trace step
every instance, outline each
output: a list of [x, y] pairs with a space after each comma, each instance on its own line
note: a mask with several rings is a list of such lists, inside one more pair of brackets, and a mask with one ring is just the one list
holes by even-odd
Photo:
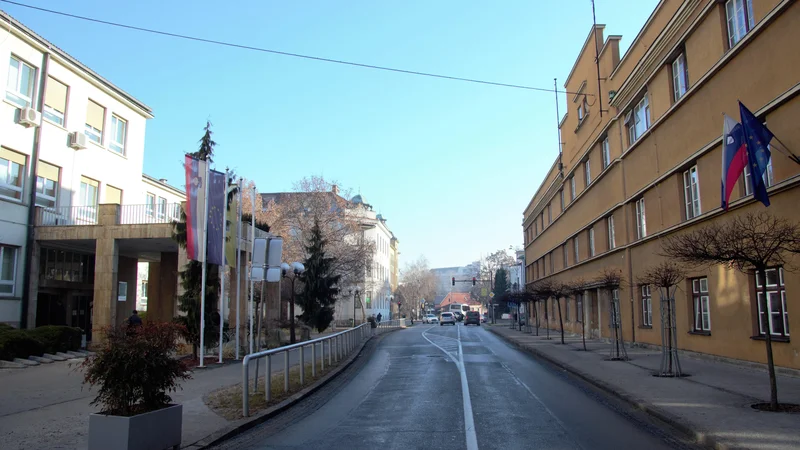
[[57, 352], [56, 355], [61, 357], [65, 359], [72, 359], [73, 357], [74, 356], [67, 353], [61, 352]]
[[49, 364], [53, 363], [53, 360], [48, 358], [37, 356], [29, 356], [28, 359], [39, 363]]
[[20, 363], [2, 360], [0, 360], [0, 368], [14, 369], [23, 368], [27, 368], [27, 365], [22, 364]]
[[15, 358], [13, 362], [19, 363], [22, 364], [29, 366], [35, 366], [39, 365], [39, 362], [27, 359]]
[[67, 359], [72, 358], [70, 357], [64, 357], [47, 353], [45, 353], [44, 352], [43, 357], [48, 358], [54, 361], [64, 361]]

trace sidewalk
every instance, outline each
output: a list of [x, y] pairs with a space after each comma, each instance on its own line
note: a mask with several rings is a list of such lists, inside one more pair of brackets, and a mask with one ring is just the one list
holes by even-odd
[[[95, 398], [94, 390], [82, 385], [83, 375], [77, 368], [82, 360], [71, 360], [21, 369], [0, 369], [0, 434], [3, 438], [1, 448], [10, 450], [42, 448], [53, 449], [85, 449], [88, 445], [89, 414], [100, 410], [88, 404]], [[182, 448], [200, 448], [200, 442], [224, 429], [229, 428], [232, 422], [216, 414], [205, 405], [204, 397], [217, 389], [242, 383], [242, 365], [239, 361], [221, 365], [214, 364], [202, 369], [195, 369], [190, 380], [183, 382], [179, 391], [170, 394], [174, 402], [183, 404]], [[271, 372], [276, 373], [283, 369], [283, 358], [274, 358]], [[290, 365], [295, 366], [300, 355], [293, 351], [290, 355]], [[265, 369], [262, 359], [259, 364], [261, 374]], [[310, 362], [310, 351], [305, 354], [306, 361]], [[251, 368], [251, 380], [255, 372], [254, 364]], [[313, 338], [330, 333], [321, 333]]]
[[[800, 414], [761, 412], [750, 408], [751, 403], [769, 401], [769, 379], [766, 371], [733, 364], [683, 356], [680, 361], [683, 371], [691, 376], [683, 378], [662, 378], [651, 375], [660, 368], [661, 350], [626, 347], [630, 361], [608, 361], [610, 345], [600, 341], [587, 339], [587, 352], [582, 351], [581, 336], [565, 336], [566, 345], [560, 344], [560, 331], [550, 330], [550, 340], [545, 339], [545, 330], [541, 328], [538, 336], [511, 329], [507, 324], [498, 323], [487, 328], [519, 348], [544, 359], [635, 405], [651, 414], [692, 435], [700, 442], [722, 449], [758, 449], [771, 450], [800, 448]], [[778, 375], [778, 393], [781, 403], [800, 403], [800, 378]]]

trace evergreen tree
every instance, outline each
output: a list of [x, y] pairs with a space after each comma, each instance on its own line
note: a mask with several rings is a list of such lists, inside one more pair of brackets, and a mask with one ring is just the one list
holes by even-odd
[[510, 286], [509, 287], [508, 273], [505, 269], [501, 268], [496, 271], [495, 275], [493, 291], [496, 297], [502, 296], [505, 292], [509, 290]]
[[332, 268], [335, 262], [335, 258], [325, 256], [326, 241], [323, 237], [319, 222], [315, 221], [311, 231], [311, 237], [306, 248], [308, 256], [305, 262], [305, 271], [302, 275], [303, 289], [295, 303], [304, 310], [299, 319], [306, 324], [315, 328], [320, 332], [326, 329], [333, 320], [334, 306], [339, 290], [337, 286], [341, 277], [340, 275], [334, 275]]
[[[201, 308], [200, 303], [202, 280], [202, 262], [190, 260], [179, 274], [184, 293], [180, 296], [178, 308], [182, 315], [173, 319], [184, 326], [186, 330], [184, 337], [193, 347], [193, 354], [197, 357], [200, 340], [200, 322]], [[221, 317], [218, 311], [219, 297], [219, 269], [217, 265], [207, 264], [206, 270], [205, 323], [204, 343], [207, 348], [217, 344], [219, 337], [219, 321]], [[211, 123], [207, 122], [204, 135], [200, 141], [200, 147], [197, 152], [189, 154], [194, 157], [211, 163], [216, 143], [212, 139]], [[173, 239], [185, 250], [187, 242], [186, 221], [185, 211], [181, 210], [181, 222], [173, 222]]]

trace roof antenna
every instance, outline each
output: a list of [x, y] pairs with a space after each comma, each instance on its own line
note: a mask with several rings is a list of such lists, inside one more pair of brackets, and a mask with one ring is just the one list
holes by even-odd
[[560, 125], [560, 116], [558, 99], [557, 86], [557, 80], [558, 79], [554, 78], [554, 92], [556, 108], [557, 118], [558, 147], [559, 153], [559, 157], [558, 168], [559, 172], [563, 172], [562, 151], [562, 143]]
[[598, 92], [598, 97], [600, 117], [601, 119], [603, 116], [601, 81], [599, 63], [599, 48], [597, 40], [597, 27], [595, 11], [595, 4], [594, 0], [591, 0], [592, 5], [593, 19], [593, 37], [595, 42], [596, 56], [596, 68], [597, 72]]

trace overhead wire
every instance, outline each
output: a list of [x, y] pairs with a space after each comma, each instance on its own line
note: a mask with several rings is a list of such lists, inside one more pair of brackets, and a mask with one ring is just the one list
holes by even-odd
[[[164, 36], [258, 52], [267, 53], [304, 59], [363, 68], [456, 81], [473, 83], [518, 89], [553, 93], [554, 89], [543, 88], [484, 80], [446, 75], [356, 62], [301, 54], [235, 43], [168, 32], [94, 18], [30, 5], [10, 0], [0, 0], [2, 2], [34, 10], [91, 22]], [[592, 96], [591, 94], [554, 90], [558, 93]]]

